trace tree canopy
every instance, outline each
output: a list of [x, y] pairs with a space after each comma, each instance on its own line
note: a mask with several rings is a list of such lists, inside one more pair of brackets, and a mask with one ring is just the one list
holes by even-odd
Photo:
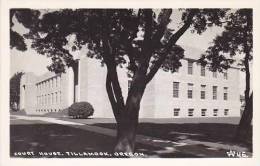
[[[210, 64], [213, 70], [218, 70], [220, 71], [228, 69], [235, 61], [235, 59], [240, 59], [239, 65], [242, 67], [242, 70], [245, 70], [245, 60], [252, 60], [253, 56], [253, 37], [252, 32], [253, 30], [252, 9], [240, 9], [236, 11], [228, 14], [225, 18], [225, 22], [224, 31], [213, 40], [212, 46], [209, 47], [206, 52], [201, 59], [203, 64]], [[240, 55], [242, 57], [237, 57]], [[248, 54], [248, 56], [245, 55]]]
[[[157, 11], [150, 10], [149, 13], [145, 10], [141, 9], [137, 10], [129, 9], [75, 9], [77, 10], [67, 9], [52, 11], [24, 9], [11, 9], [11, 17], [15, 15], [18, 21], [31, 31], [24, 36], [33, 40], [32, 48], [36, 49], [38, 53], [46, 55], [51, 58], [53, 63], [49, 66], [49, 70], [59, 72], [64, 71], [64, 67], [73, 65], [74, 61], [73, 57], [68, 48], [68, 35], [75, 35], [75, 39], [70, 47], [71, 50], [81, 49], [85, 44], [89, 50], [88, 57], [100, 59], [103, 64], [105, 59], [102, 55], [104, 52], [104, 38], [109, 38], [109, 42], [117, 65], [124, 64], [129, 61], [128, 69], [133, 72], [137, 69], [140, 58], [140, 54], [144, 51], [144, 45], [149, 39], [149, 49], [152, 54], [151, 59], [152, 64], [158, 60], [160, 55], [171, 41], [170, 38], [179, 29], [171, 29], [166, 27], [171, 21], [170, 17], [172, 13], [172, 9], [164, 9]], [[179, 9], [182, 14], [180, 25], [181, 26], [190, 22], [193, 32], [200, 34], [213, 25], [222, 26], [222, 20], [229, 9]], [[167, 55], [161, 66], [166, 71], [170, 70], [174, 71], [182, 64], [178, 61], [183, 57], [184, 50], [179, 46], [175, 45], [169, 47], [172, 53]], [[22, 37], [11, 37], [11, 47], [24, 48], [22, 42], [16, 38]], [[18, 44], [14, 44], [15, 40]]]

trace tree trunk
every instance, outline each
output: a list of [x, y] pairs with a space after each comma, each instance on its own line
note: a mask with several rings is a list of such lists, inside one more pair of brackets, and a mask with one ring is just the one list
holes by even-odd
[[251, 125], [253, 113], [253, 95], [252, 93], [250, 97], [246, 103], [245, 108], [240, 121], [239, 126], [238, 126], [236, 135], [235, 140], [239, 141], [240, 142], [245, 142], [243, 143], [251, 142], [252, 132], [252, 127]]
[[137, 81], [135, 81], [134, 85], [131, 87], [128, 96], [125, 107], [125, 111], [124, 109], [121, 114], [120, 119], [117, 123], [117, 142], [115, 147], [115, 151], [120, 152], [134, 152], [135, 148], [135, 140], [138, 124], [139, 112], [140, 108], [140, 104], [145, 88], [145, 84]]
[[251, 124], [253, 113], [253, 94], [250, 95], [250, 78], [249, 59], [249, 53], [247, 53], [245, 59], [244, 66], [245, 64], [246, 82], [246, 87], [244, 95], [245, 95], [245, 107], [236, 133], [235, 140], [245, 142], [247, 142], [248, 137], [250, 140], [250, 136], [252, 132], [250, 132], [252, 129]]

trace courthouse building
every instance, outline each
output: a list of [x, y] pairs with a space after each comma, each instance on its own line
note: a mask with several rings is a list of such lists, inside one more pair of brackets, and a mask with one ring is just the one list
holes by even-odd
[[[222, 73], [209, 71], [208, 69], [196, 63], [196, 59], [200, 57], [202, 51], [192, 48], [185, 50], [185, 58], [181, 60], [182, 66], [174, 73], [159, 70], [153, 79], [148, 85], [146, 89], [141, 103], [140, 114], [140, 118], [181, 118], [185, 117], [189, 118], [196, 117], [236, 117], [240, 116], [240, 100], [239, 69], [233, 67]], [[25, 110], [29, 114], [45, 114], [49, 112], [57, 112], [67, 108], [74, 102], [83, 101], [87, 101], [91, 103], [95, 110], [93, 117], [101, 117], [108, 118], [113, 117], [112, 110], [108, 98], [105, 86], [106, 78], [106, 67], [101, 67], [99, 61], [85, 57], [78, 59], [78, 68], [75, 72], [70, 68], [66, 69], [66, 73], [58, 74], [49, 72], [41, 76], [37, 76], [32, 73], [26, 73], [22, 76], [20, 88], [20, 108]], [[127, 77], [127, 73], [125, 69], [119, 67], [118, 75], [125, 100], [128, 92], [128, 87], [131, 82], [130, 78]]]

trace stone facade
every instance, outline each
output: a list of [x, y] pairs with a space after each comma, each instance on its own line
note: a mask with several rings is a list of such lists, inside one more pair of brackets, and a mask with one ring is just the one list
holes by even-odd
[[[181, 118], [185, 117], [189, 118], [194, 117], [236, 117], [240, 116], [239, 74], [239, 70], [235, 68], [231, 68], [222, 74], [218, 72], [214, 73], [196, 63], [193, 59], [195, 59], [201, 54], [196, 50], [190, 50], [185, 54], [185, 58], [181, 60], [182, 65], [177, 72], [173, 74], [169, 72], [159, 71], [148, 85], [146, 89], [141, 103], [140, 118]], [[21, 84], [21, 108], [25, 110], [28, 114], [46, 114], [44, 113], [59, 111], [68, 107], [74, 102], [81, 101], [87, 101], [91, 103], [95, 110], [94, 117], [102, 117], [109, 118], [113, 116], [110, 104], [107, 96], [105, 84], [106, 80], [106, 68], [100, 66], [100, 62], [94, 59], [84, 57], [79, 60], [77, 77], [75, 78], [72, 69], [68, 68], [65, 73], [61, 74], [47, 73], [41, 77], [37, 77], [31, 73], [27, 73], [22, 77]], [[127, 71], [123, 68], [118, 68], [118, 75], [125, 100], [128, 92], [128, 87], [131, 81], [127, 76]]]

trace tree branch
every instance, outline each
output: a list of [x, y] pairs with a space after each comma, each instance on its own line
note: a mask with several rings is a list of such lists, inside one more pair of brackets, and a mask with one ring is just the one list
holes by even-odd
[[176, 43], [181, 36], [185, 33], [192, 23], [192, 20], [194, 16], [197, 12], [197, 9], [192, 9], [188, 16], [186, 21], [185, 21], [183, 26], [174, 34], [172, 36], [169, 40], [166, 46], [165, 47], [164, 51], [159, 58], [155, 63], [148, 74], [146, 76], [146, 83], [147, 83], [152, 80], [152, 79], [159, 69], [166, 58], [170, 50]]
[[120, 115], [120, 111], [118, 109], [114, 94], [113, 92], [111, 79], [109, 74], [107, 71], [106, 84], [106, 88], [109, 99], [112, 107], [113, 113], [117, 122], [119, 121]]

